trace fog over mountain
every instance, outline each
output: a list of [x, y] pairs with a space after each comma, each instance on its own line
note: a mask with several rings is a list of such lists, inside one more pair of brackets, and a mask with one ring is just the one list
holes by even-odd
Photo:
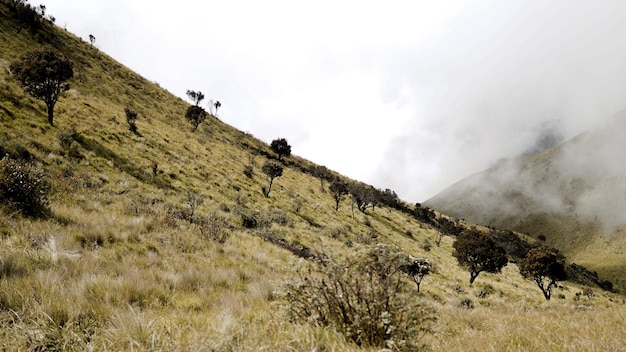
[[504, 160], [489, 169], [461, 181], [426, 202], [437, 209], [484, 224], [502, 227], [519, 227], [526, 228], [540, 216], [555, 217], [568, 217], [581, 224], [592, 223], [600, 225], [604, 234], [609, 235], [626, 224], [626, 156], [626, 112], [622, 112], [595, 128], [551, 149], [514, 159]]
[[[418, 118], [414, 119], [404, 135], [396, 138], [388, 151], [385, 165], [381, 170], [389, 184], [402, 184], [402, 189], [408, 191], [412, 199], [424, 200], [462, 178], [495, 165], [499, 160], [539, 151], [577, 135], [608, 119], [626, 106], [626, 43], [621, 36], [626, 30], [625, 18], [626, 2], [551, 1], [547, 2], [494, 2], [488, 10], [477, 6], [468, 8], [455, 19], [455, 26], [433, 38], [427, 46], [410, 60], [399, 60], [392, 70], [394, 78], [403, 76], [404, 89], [411, 89], [413, 99], [419, 100]], [[569, 168], [584, 165], [591, 156], [582, 155], [580, 160], [565, 161], [561, 166], [564, 173], [578, 172]]]

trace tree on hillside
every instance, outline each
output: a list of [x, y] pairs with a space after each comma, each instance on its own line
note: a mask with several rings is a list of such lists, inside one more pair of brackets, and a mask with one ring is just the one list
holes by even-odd
[[10, 69], [12, 73], [27, 93], [38, 99], [43, 100], [47, 107], [48, 119], [49, 124], [53, 126], [54, 112], [54, 107], [61, 95], [66, 91], [70, 89], [70, 85], [65, 82], [73, 77], [73, 64], [67, 56], [62, 55], [51, 49], [45, 49], [30, 52], [21, 57], [19, 60], [10, 65]]
[[311, 175], [320, 179], [322, 193], [324, 190], [324, 181], [330, 179], [331, 175], [329, 170], [324, 166], [313, 165], [312, 167], [311, 165], [310, 171]]
[[220, 101], [215, 101], [213, 104], [213, 105], [215, 109], [215, 116], [217, 116], [218, 111], [221, 106], [221, 105]]
[[365, 210], [370, 207], [374, 210], [379, 201], [378, 192], [374, 187], [368, 185], [361, 182], [355, 182], [348, 185], [348, 193], [351, 198], [351, 204], [353, 216], [354, 216], [354, 206], [356, 205], [359, 210], [363, 213], [365, 213]]
[[186, 95], [193, 101], [194, 105], [189, 106], [186, 112], [185, 117], [192, 125], [192, 131], [195, 131], [201, 123], [205, 121], [208, 115], [206, 111], [199, 105], [204, 98], [204, 94], [200, 91], [187, 90]]
[[273, 151], [278, 155], [279, 161], [282, 160], [282, 157], [291, 155], [291, 147], [288, 143], [286, 139], [282, 138], [278, 139], [276, 139], [271, 142], [270, 146]]
[[420, 258], [413, 260], [411, 264], [403, 266], [402, 268], [405, 273], [411, 277], [416, 284], [419, 292], [420, 292], [420, 286], [422, 281], [424, 277], [430, 274], [432, 269], [432, 265], [427, 259], [423, 258]]
[[454, 250], [453, 255], [457, 260], [460, 266], [470, 271], [470, 286], [481, 272], [499, 273], [503, 267], [507, 265], [508, 261], [505, 249], [497, 242], [487, 235], [476, 230], [466, 230], [459, 235], [453, 245]]
[[329, 189], [334, 200], [336, 205], [335, 210], [337, 211], [339, 207], [340, 201], [344, 198], [347, 193], [348, 195], [348, 185], [344, 182], [338, 179], [336, 179], [330, 184]]
[[191, 105], [187, 110], [185, 117], [192, 125], [192, 131], [195, 131], [201, 123], [205, 121], [207, 116], [207, 112], [201, 107], [195, 105]]
[[124, 110], [125, 112], [126, 120], [129, 126], [129, 130], [134, 133], [137, 134], [138, 132], [136, 124], [137, 116], [137, 112], [136, 112], [128, 107], [127, 106]]
[[557, 281], [566, 279], [565, 264], [565, 258], [558, 250], [544, 246], [534, 248], [528, 251], [524, 259], [519, 264], [519, 269], [522, 276], [535, 282], [542, 292], [546, 300], [550, 300], [552, 288], [559, 286]]
[[199, 105], [204, 98], [205, 98], [204, 94], [200, 91], [187, 90], [186, 95], [191, 99], [195, 106], [199, 106]]
[[269, 181], [269, 185], [267, 189], [263, 188], [264, 192], [263, 192], [266, 197], [268, 197], [272, 187], [273, 181], [276, 177], [280, 177], [283, 173], [283, 167], [277, 163], [272, 161], [268, 161], [263, 165], [261, 169], [263, 173], [267, 175]]

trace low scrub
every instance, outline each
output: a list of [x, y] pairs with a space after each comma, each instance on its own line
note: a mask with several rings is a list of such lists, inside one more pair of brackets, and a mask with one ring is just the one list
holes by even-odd
[[403, 279], [400, 268], [407, 263], [408, 257], [395, 248], [383, 245], [379, 245], [342, 262], [335, 262], [328, 259], [311, 266], [308, 271], [300, 271], [300, 280], [288, 284], [286, 297], [292, 319], [309, 322], [314, 325], [329, 326], [333, 327], [359, 346], [386, 348], [401, 351], [414, 351], [423, 347], [420, 341], [423, 334], [429, 330], [429, 324], [434, 318], [432, 310], [421, 303]]
[[48, 213], [48, 195], [50, 191], [50, 187], [48, 182], [42, 169], [25, 161], [4, 157], [0, 162], [0, 202], [5, 204], [26, 216], [42, 216]]

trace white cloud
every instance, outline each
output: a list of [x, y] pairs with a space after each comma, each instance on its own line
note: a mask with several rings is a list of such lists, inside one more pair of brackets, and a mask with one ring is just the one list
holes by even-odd
[[83, 37], [94, 34], [100, 49], [181, 97], [187, 89], [195, 89], [223, 102], [219, 118], [268, 142], [277, 137], [287, 138], [297, 154], [380, 188], [392, 188], [408, 201], [421, 201], [466, 175], [484, 169], [500, 158], [513, 156], [532, 147], [543, 126], [560, 126], [563, 136], [573, 136], [623, 107], [626, 94], [626, 52], [621, 35], [626, 32], [626, 3], [619, 1], [590, 2], [579, 0], [530, 1], [498, 0], [462, 1], [329, 1], [303, 2], [271, 0], [265, 1], [185, 1], [173, 2], [102, 0], [83, 1], [47, 0], [48, 12], [57, 17], [59, 24]]

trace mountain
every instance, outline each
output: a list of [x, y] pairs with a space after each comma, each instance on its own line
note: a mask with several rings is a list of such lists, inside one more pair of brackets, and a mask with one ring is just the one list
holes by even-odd
[[[337, 324], [326, 327], [317, 310], [301, 311], [305, 316], [293, 317], [295, 302], [312, 308], [323, 297], [299, 295], [297, 290], [308, 282], [336, 283], [339, 276], [355, 284], [341, 287], [350, 293], [360, 286], [364, 296], [381, 288], [371, 280], [397, 273], [397, 269], [372, 273], [370, 263], [383, 267], [393, 262], [392, 249], [432, 263], [431, 273], [422, 280], [419, 292], [413, 280], [405, 274], [377, 301], [368, 300], [371, 309], [360, 309], [352, 324], [371, 323], [386, 334], [400, 328], [391, 324], [398, 310], [404, 312], [402, 323], [428, 329], [415, 331], [410, 343], [444, 351], [516, 350], [521, 351], [565, 350], [576, 346], [586, 350], [619, 350], [623, 345], [624, 296], [572, 281], [563, 281], [548, 303], [534, 282], [522, 278], [515, 262], [511, 262], [498, 274], [481, 273], [473, 285], [452, 254], [455, 237], [438, 227], [477, 231], [499, 236], [504, 244], [517, 249], [538, 244], [536, 240], [508, 231], [499, 232], [422, 209], [426, 216], [416, 216], [417, 209], [387, 192], [362, 211], [352, 208], [348, 196], [341, 199], [338, 211], [328, 183], [314, 176], [317, 165], [295, 155], [278, 158], [268, 144], [211, 115], [194, 131], [185, 116], [190, 104], [134, 72], [85, 41], [43, 19], [23, 1], [0, 0], [0, 170], [14, 161], [50, 186], [46, 213], [36, 217], [24, 215], [3, 198], [0, 204], [0, 349], [10, 351], [83, 350], [184, 351], [377, 351], [382, 349], [351, 338], [356, 333], [342, 331]], [[10, 65], [29, 51], [48, 47], [69, 57], [74, 64], [74, 78], [68, 82], [71, 87], [56, 104], [54, 126], [48, 124], [45, 104], [26, 93], [12, 74]], [[261, 167], [269, 160], [283, 167], [282, 175], [275, 178], [268, 198], [262, 192], [269, 182]], [[346, 302], [338, 289], [325, 291], [327, 302]], [[131, 131], [124, 109], [137, 111], [136, 131]], [[403, 350], [408, 341], [381, 341], [392, 350]], [[390, 310], [376, 311], [391, 296], [400, 298]], [[354, 184], [359, 183], [331, 171], [332, 177]], [[382, 193], [366, 186], [365, 198]]]
[[543, 234], [547, 243], [558, 248], [573, 261], [596, 271], [602, 276], [608, 278], [622, 288], [626, 287], [626, 258], [624, 251], [626, 244], [626, 142], [624, 136], [626, 129], [626, 112], [621, 112], [607, 122], [560, 145], [537, 153], [499, 162], [491, 168], [462, 180], [425, 202], [425, 204], [444, 213], [483, 225], [516, 230], [536, 237]]

